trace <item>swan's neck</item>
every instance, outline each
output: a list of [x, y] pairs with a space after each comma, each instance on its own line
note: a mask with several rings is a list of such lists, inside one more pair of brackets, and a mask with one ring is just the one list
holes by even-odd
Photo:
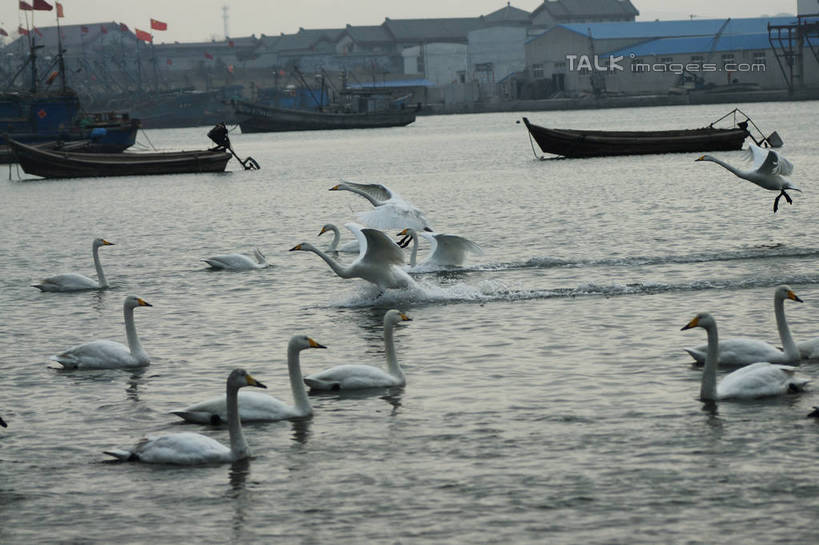
[[784, 304], [784, 299], [780, 297], [775, 297], [775, 315], [778, 331], [783, 347], [784, 353], [787, 359], [791, 361], [798, 361], [800, 358], [800, 354], [795, 342], [792, 337], [785, 315]]
[[240, 419], [238, 399], [238, 387], [228, 384], [226, 394], [226, 405], [230, 444], [231, 453], [234, 459], [240, 459], [248, 457], [250, 454], [248, 445], [244, 437], [241, 425]]
[[387, 364], [388, 370], [391, 375], [405, 382], [405, 376], [397, 360], [394, 342], [394, 338], [393, 334], [394, 330], [394, 326], [390, 323], [385, 323], [384, 332], [384, 338]]
[[343, 266], [322, 251], [316, 248], [311, 248], [308, 250], [315, 253], [324, 260], [337, 275], [342, 278], [351, 278], [352, 276], [347, 268]]
[[329, 248], [330, 251], [336, 251], [340, 242], [340, 233], [337, 227], [334, 226], [329, 229], [333, 232], [333, 238]]
[[747, 179], [748, 175], [745, 171], [738, 169], [727, 163], [717, 158], [710, 156], [706, 156], [706, 160], [713, 162], [721, 166], [731, 172], [738, 177]]
[[701, 386], [700, 399], [704, 401], [717, 401], [717, 370], [719, 355], [719, 345], [717, 328], [715, 324], [706, 327], [707, 337], [707, 349], [702, 376]]
[[101, 288], [105, 288], [108, 287], [107, 281], [105, 277], [99, 256], [99, 246], [94, 245], [92, 248], [93, 259], [98, 279], [98, 283]]
[[300, 366], [300, 349], [295, 346], [288, 346], [288, 350], [287, 357], [290, 383], [295, 406], [299, 413], [306, 415], [311, 414], [312, 410], [306, 391]]
[[413, 247], [411, 252], [410, 261], [409, 263], [410, 267], [414, 267], [416, 264], [417, 254], [419, 242], [417, 233], [413, 233], [412, 237], [413, 243]]
[[142, 347], [136, 330], [134, 318], [134, 308], [129, 306], [124, 306], [124, 316], [126, 335], [129, 348], [131, 355], [140, 360], [147, 360], [147, 355]]

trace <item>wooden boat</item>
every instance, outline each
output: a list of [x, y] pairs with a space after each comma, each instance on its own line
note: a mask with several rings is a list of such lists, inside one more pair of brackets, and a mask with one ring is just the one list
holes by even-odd
[[653, 131], [602, 131], [546, 128], [532, 123], [524, 116], [523, 121], [532, 137], [543, 152], [568, 157], [585, 157], [692, 152], [740, 150], [748, 133], [746, 120], [731, 128], [715, 128], [711, 126], [697, 129]]
[[349, 113], [279, 108], [261, 105], [235, 99], [233, 105], [242, 133], [275, 132], [311, 130], [323, 130], [390, 127], [405, 126], [416, 121], [416, 110], [412, 108], [359, 113]]
[[232, 154], [222, 148], [191, 151], [139, 153], [124, 152], [120, 153], [91, 153], [42, 148], [21, 143], [7, 137], [8, 143], [25, 173], [48, 178], [58, 178], [147, 175], [210, 172], [223, 172]]

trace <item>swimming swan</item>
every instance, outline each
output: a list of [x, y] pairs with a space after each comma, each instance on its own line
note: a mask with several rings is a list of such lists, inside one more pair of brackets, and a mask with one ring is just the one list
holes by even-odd
[[700, 399], [704, 401], [713, 401], [725, 399], [749, 399], [772, 396], [801, 391], [809, 381], [795, 376], [796, 367], [771, 364], [767, 362], [757, 362], [739, 369], [727, 375], [717, 384], [716, 372], [719, 359], [720, 344], [715, 320], [709, 313], [705, 312], [699, 314], [681, 329], [685, 330], [700, 326], [707, 331], [708, 347], [702, 375]]
[[[730, 338], [720, 342], [720, 366], [740, 366], [762, 361], [774, 363], [797, 363], [800, 358], [799, 350], [793, 339], [785, 316], [784, 305], [785, 298], [798, 302], [803, 302], [786, 284], [776, 287], [774, 299], [774, 305], [777, 327], [784, 352], [770, 344], [760, 340], [745, 338]], [[707, 345], [697, 347], [684, 349], [699, 363], [703, 363], [706, 357]]]
[[202, 259], [202, 261], [207, 263], [212, 269], [219, 270], [241, 271], [266, 268], [270, 266], [265, 257], [257, 247], [254, 251], [255, 260], [243, 254], [232, 254], [220, 255]]
[[393, 335], [393, 328], [402, 322], [411, 321], [410, 317], [398, 310], [389, 310], [384, 317], [384, 340], [388, 372], [384, 372], [380, 368], [368, 365], [340, 365], [304, 378], [304, 382], [313, 390], [327, 391], [332, 390], [345, 390], [384, 387], [404, 386], [407, 382], [396, 357]]
[[[276, 421], [288, 419], [305, 418], [312, 415], [312, 408], [308, 399], [300, 368], [299, 353], [306, 348], [327, 348], [307, 336], [299, 335], [291, 338], [288, 344], [287, 358], [291, 388], [295, 406], [291, 406], [271, 396], [259, 392], [247, 391], [239, 392], [239, 414], [242, 422], [261, 421]], [[226, 397], [220, 396], [193, 405], [179, 411], [171, 412], [187, 421], [202, 424], [219, 424], [227, 419]]]
[[344, 190], [352, 192], [361, 196], [368, 200], [375, 208], [371, 211], [357, 213], [359, 220], [370, 227], [380, 229], [398, 229], [409, 227], [419, 230], [431, 230], [430, 226], [423, 213], [413, 205], [399, 196], [396, 192], [381, 184], [364, 184], [345, 181], [332, 187], [329, 191], [337, 191]]
[[137, 296], [127, 296], [123, 303], [126, 335], [128, 343], [127, 347], [120, 343], [108, 340], [99, 340], [75, 346], [62, 353], [51, 357], [50, 359], [59, 362], [65, 369], [104, 369], [125, 368], [145, 366], [150, 363], [149, 357], [142, 347], [138, 337], [134, 322], [133, 309], [139, 306], [153, 306]]
[[349, 265], [340, 264], [325, 253], [306, 242], [297, 245], [289, 251], [310, 251], [322, 258], [340, 278], [360, 278], [368, 281], [383, 289], [415, 287], [415, 281], [403, 270], [399, 266], [404, 264], [404, 255], [401, 249], [384, 233], [375, 229], [365, 228], [353, 223], [348, 223], [344, 225], [356, 236], [360, 248], [358, 258]]
[[340, 231], [336, 225], [328, 223], [324, 225], [318, 235], [319, 236], [323, 235], [326, 232], [334, 232], [333, 238], [327, 250], [328, 251], [350, 253], [359, 253], [359, 245], [357, 240], [348, 242], [339, 248], [338, 246], [340, 242]]
[[105, 289], [109, 287], [104, 274], [102, 266], [99, 259], [98, 249], [102, 246], [114, 245], [113, 243], [101, 238], [93, 239], [92, 248], [92, 253], [97, 275], [98, 281], [95, 281], [83, 275], [75, 273], [66, 273], [46, 278], [38, 284], [32, 285], [44, 292], [64, 292], [88, 290]]
[[746, 155], [753, 160], [751, 170], [744, 170], [738, 169], [710, 155], [702, 155], [695, 161], [708, 161], [717, 163], [737, 176], [768, 190], [780, 192], [775, 199], [773, 207], [774, 214], [778, 209], [778, 201], [783, 195], [788, 203], [792, 205], [792, 198], [784, 191], [788, 189], [802, 191], [786, 177], [793, 172], [793, 164], [776, 151], [772, 149], [764, 149], [750, 142]]
[[409, 265], [415, 268], [419, 242], [419, 235], [428, 240], [432, 245], [430, 255], [418, 266], [422, 267], [433, 266], [461, 266], [467, 260], [467, 254], [472, 253], [478, 255], [483, 255], [483, 250], [474, 242], [461, 236], [423, 231], [419, 232], [411, 228], [406, 228], [397, 235], [405, 237], [398, 245], [406, 247], [411, 239], [413, 243]]
[[266, 386], [255, 379], [243, 369], [235, 369], [228, 375], [226, 386], [227, 414], [230, 442], [230, 449], [212, 438], [196, 433], [186, 432], [157, 436], [149, 436], [141, 440], [131, 450], [112, 450], [103, 452], [122, 461], [131, 461], [147, 463], [188, 465], [231, 462], [249, 457], [251, 454], [247, 443], [243, 435], [238, 412], [238, 392], [240, 388], [247, 386], [266, 388]]

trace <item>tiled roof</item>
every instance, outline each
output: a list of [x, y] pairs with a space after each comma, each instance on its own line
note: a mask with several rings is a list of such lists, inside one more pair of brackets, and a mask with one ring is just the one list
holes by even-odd
[[346, 32], [356, 43], [375, 43], [392, 42], [392, 37], [387, 29], [383, 25], [371, 26], [357, 26], [347, 25]]
[[402, 42], [466, 41], [469, 32], [481, 27], [483, 23], [479, 17], [466, 18], [422, 19], [386, 19], [384, 25], [397, 42]]
[[[585, 36], [591, 29], [592, 36], [596, 39], [629, 38], [638, 39], [642, 38], [647, 39], [667, 37], [700, 36], [714, 36], [725, 23], [727, 19], [696, 19], [688, 20], [617, 22], [586, 23], [564, 24], [559, 26]], [[762, 17], [753, 18], [730, 19], [722, 34], [744, 34], [767, 33], [767, 23], [776, 24], [796, 23], [796, 17]]]
[[530, 21], [531, 13], [521, 9], [514, 7], [508, 2], [507, 5], [500, 9], [487, 15], [483, 16], [483, 20], [487, 23], [492, 24], [504, 22], [524, 23], [528, 24]]
[[580, 17], [636, 17], [640, 13], [628, 0], [546, 0], [534, 11], [533, 16], [545, 10], [558, 21]]

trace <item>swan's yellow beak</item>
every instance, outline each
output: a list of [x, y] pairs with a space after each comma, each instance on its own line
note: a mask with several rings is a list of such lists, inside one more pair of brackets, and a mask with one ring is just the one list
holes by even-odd
[[262, 388], [267, 388], [267, 386], [262, 383], [254, 378], [249, 374], [246, 375], [246, 380], [248, 385], [251, 386]]
[[326, 229], [326, 227], [322, 227], [321, 232], [320, 230], [319, 236], [320, 236], [329, 230]]
[[154, 306], [141, 298], [137, 298], [138, 304], [140, 306], [147, 306], [149, 307]]
[[405, 229], [398, 233], [397, 236], [404, 236], [408, 234], [408, 230], [406, 227]]
[[295, 251], [302, 250], [302, 244], [298, 244], [289, 250], [290, 251]]
[[104, 239], [102, 241], [103, 246], [104, 245], [115, 245], [115, 244]]
[[796, 295], [792, 290], [789, 290], [787, 294], [788, 299], [798, 302], [803, 302], [803, 300]]
[[693, 328], [698, 326], [699, 325], [699, 321], [698, 317], [694, 317], [688, 324], [681, 328], [681, 330], [685, 330]]
[[333, 191], [335, 191], [340, 189], [340, 185], [335, 185], [328, 190]]
[[317, 348], [326, 349], [326, 346], [320, 344], [311, 338], [308, 337], [308, 343], [310, 348]]
[[702, 156], [701, 156], [695, 160], [695, 162], [698, 161], [703, 161], [705, 157], [704, 155]]
[[401, 313], [400, 316], [403, 322], [404, 321], [412, 321], [412, 318], [407, 315], [403, 313]]

